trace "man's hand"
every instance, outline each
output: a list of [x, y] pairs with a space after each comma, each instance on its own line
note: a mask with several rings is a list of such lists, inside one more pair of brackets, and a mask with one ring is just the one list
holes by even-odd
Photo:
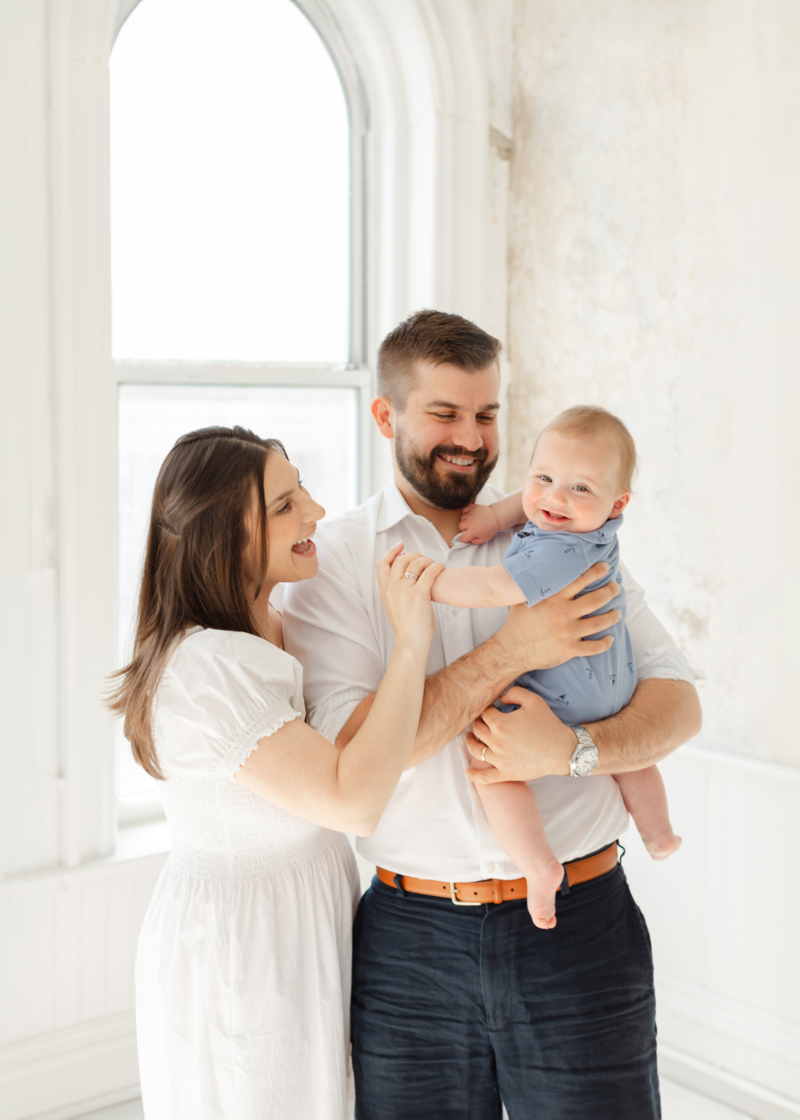
[[473, 731], [467, 735], [467, 745], [473, 757], [485, 759], [495, 769], [485, 770], [468, 769], [467, 775], [477, 786], [512, 780], [527, 781], [550, 775], [568, 775], [570, 759], [577, 744], [577, 736], [553, 712], [540, 696], [520, 686], [514, 686], [501, 698], [504, 703], [520, 705], [516, 711], [505, 713], [491, 706], [475, 721]]
[[519, 667], [512, 679], [526, 671], [551, 668], [578, 656], [588, 656], [607, 651], [614, 642], [611, 635], [592, 641], [582, 640], [614, 625], [622, 616], [616, 608], [590, 618], [584, 617], [606, 607], [619, 593], [618, 585], [612, 582], [576, 599], [576, 595], [586, 587], [608, 573], [608, 565], [602, 562], [595, 565], [561, 591], [529, 608], [523, 605], [512, 607], [506, 622], [494, 639], [505, 649], [512, 665]]
[[[613, 717], [584, 725], [599, 750], [599, 762], [594, 774], [616, 774], [645, 768], [658, 762], [677, 747], [699, 733], [703, 721], [695, 687], [684, 681], [650, 679], [639, 682], [629, 704]], [[467, 745], [473, 757], [480, 757], [486, 745], [485, 759], [495, 770], [467, 770], [468, 776], [478, 785], [514, 780], [530, 781], [548, 775], [568, 775], [569, 761], [577, 744], [577, 735], [556, 717], [542, 698], [520, 687], [513, 687], [502, 698], [505, 702], [519, 704], [518, 710], [506, 714], [489, 707], [474, 724], [474, 732], [467, 735]]]

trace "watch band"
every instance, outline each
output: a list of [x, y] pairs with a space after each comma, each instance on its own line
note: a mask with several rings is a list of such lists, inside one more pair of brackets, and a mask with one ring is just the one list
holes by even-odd
[[597, 747], [584, 727], [577, 725], [572, 728], [578, 740], [578, 744], [570, 760], [570, 777], [585, 777], [591, 775], [599, 762], [599, 753]]

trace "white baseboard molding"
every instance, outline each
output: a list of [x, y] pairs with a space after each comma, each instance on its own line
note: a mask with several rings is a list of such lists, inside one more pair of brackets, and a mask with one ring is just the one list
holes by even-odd
[[139, 1099], [140, 1095], [140, 1088], [138, 1083], [126, 1088], [71, 1104], [45, 1113], [40, 1113], [32, 1117], [26, 1117], [25, 1120], [75, 1120], [76, 1117], [81, 1118], [102, 1109], [109, 1108]]
[[135, 1098], [139, 1093], [135, 1024], [133, 1012], [125, 1012], [4, 1046], [0, 1066], [0, 1115], [3, 1120], [66, 1120], [100, 1108]]
[[757, 1120], [798, 1120], [800, 1116], [800, 1102], [787, 1098], [749, 1080], [742, 1078], [683, 1053], [667, 1045], [659, 1044], [659, 1071], [661, 1076], [738, 1110]]
[[[665, 1019], [676, 1020], [683, 1026], [690, 1023], [702, 1029], [708, 1037], [718, 1039], [721, 1047], [720, 1056], [730, 1052], [731, 1044], [735, 1042], [747, 1047], [750, 1052], [762, 1051], [795, 1067], [800, 1057], [800, 1023], [719, 995], [711, 991], [656, 972], [657, 1010]], [[669, 1045], [679, 1041], [682, 1036], [674, 1034], [663, 1040]], [[702, 1057], [713, 1063], [717, 1056], [713, 1051], [706, 1051]]]

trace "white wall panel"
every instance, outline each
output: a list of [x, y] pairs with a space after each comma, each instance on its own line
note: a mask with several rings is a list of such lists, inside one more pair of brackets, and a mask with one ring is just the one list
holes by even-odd
[[0, 756], [0, 819], [10, 823], [0, 834], [0, 872], [46, 866], [58, 860], [58, 763], [54, 719], [58, 701], [52, 653], [55, 646], [54, 553], [56, 527], [53, 466], [50, 328], [49, 191], [46, 119], [48, 98], [45, 4], [39, 0], [21, 1], [0, 4], [0, 489], [0, 705], [4, 713], [3, 750]]
[[667, 1049], [669, 1075], [683, 1080], [693, 1061], [705, 1068], [706, 1090], [729, 1100], [721, 1090], [731, 1076], [747, 1082], [756, 1102], [776, 1092], [800, 1109], [800, 958], [796, 951], [800, 911], [797, 893], [796, 853], [800, 842], [800, 771], [689, 745], [660, 764], [669, 795], [674, 828], [684, 837], [681, 850], [664, 863], [652, 863], [634, 830], [622, 840], [628, 849], [624, 864], [635, 897], [647, 919], [652, 937], [657, 979], [659, 1040]]

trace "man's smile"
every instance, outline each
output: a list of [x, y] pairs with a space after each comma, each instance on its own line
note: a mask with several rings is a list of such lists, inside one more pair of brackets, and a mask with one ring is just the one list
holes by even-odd
[[462, 473], [467, 473], [473, 469], [478, 460], [476, 456], [470, 457], [456, 456], [441, 452], [436, 456], [441, 460], [447, 463], [448, 467], [454, 467], [458, 471]]

